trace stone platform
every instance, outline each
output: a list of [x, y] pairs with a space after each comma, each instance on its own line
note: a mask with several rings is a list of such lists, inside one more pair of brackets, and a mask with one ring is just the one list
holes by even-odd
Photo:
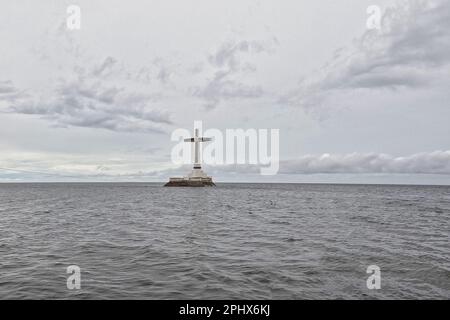
[[168, 187], [200, 187], [211, 186], [215, 186], [215, 183], [213, 182], [211, 177], [185, 177], [181, 178], [170, 178], [169, 182], [168, 182], [163, 186]]

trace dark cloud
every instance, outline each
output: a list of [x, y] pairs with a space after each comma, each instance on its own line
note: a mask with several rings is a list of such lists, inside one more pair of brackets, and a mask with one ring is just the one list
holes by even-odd
[[[31, 115], [37, 115], [49, 120], [56, 126], [63, 127], [72, 126], [107, 129], [115, 131], [160, 132], [165, 132], [166, 126], [172, 124], [169, 114], [152, 106], [157, 98], [156, 96], [128, 89], [127, 86], [117, 87], [113, 81], [108, 82], [92, 75], [99, 72], [88, 72], [80, 71], [75, 79], [71, 81], [59, 80], [50, 93], [46, 95], [37, 93], [24, 99], [13, 101], [8, 105], [7, 112]], [[101, 69], [104, 71], [107, 67], [104, 62]]]
[[433, 0], [431, 1], [409, 1], [405, 6], [387, 9], [383, 19], [382, 29], [378, 31], [374, 30], [366, 32], [358, 44], [359, 53], [353, 58], [349, 59], [347, 67], [341, 77], [336, 78], [334, 87], [367, 88], [415, 87], [429, 85], [434, 72], [443, 67], [447, 67], [450, 63], [450, 31], [450, 1]]
[[383, 16], [381, 30], [367, 30], [355, 43], [354, 47], [337, 51], [334, 57], [317, 75], [301, 82], [300, 87], [280, 99], [281, 102], [308, 107], [317, 105], [337, 91], [345, 91], [357, 89], [376, 89], [423, 88], [447, 80], [450, 67], [450, 2], [446, 0], [438, 0], [422, 1], [403, 2], [397, 6], [388, 8]]
[[25, 92], [19, 90], [13, 85], [12, 81], [7, 80], [9, 81], [0, 81], [0, 102], [4, 102], [8, 104], [24, 98], [27, 96]]
[[96, 66], [92, 72], [92, 73], [94, 76], [98, 76], [103, 75], [109, 72], [112, 68], [117, 62], [117, 60], [112, 57], [106, 57], [102, 64], [97, 67]]
[[209, 55], [208, 60], [210, 64], [219, 68], [224, 68], [228, 70], [238, 71], [241, 66], [240, 54], [245, 53], [260, 53], [266, 51], [268, 51], [272, 48], [267, 43], [259, 41], [251, 41], [243, 40], [237, 42], [233, 41], [229, 41], [224, 43], [218, 48], [214, 54]]
[[194, 90], [194, 95], [205, 99], [207, 102], [206, 106], [209, 108], [213, 108], [222, 100], [237, 98], [256, 98], [263, 95], [263, 90], [260, 86], [256, 85], [253, 86], [244, 84], [240, 82], [232, 80], [230, 78], [231, 71], [218, 71], [210, 81], [203, 88]]
[[8, 94], [13, 93], [16, 91], [16, 90], [12, 84], [12, 82], [10, 81], [0, 81], [0, 95]]
[[213, 70], [213, 75], [206, 82], [203, 86], [194, 88], [193, 92], [194, 96], [204, 99], [208, 108], [212, 108], [218, 105], [221, 100], [257, 98], [263, 96], [264, 92], [263, 88], [258, 85], [244, 83], [240, 78], [247, 72], [252, 72], [256, 71], [256, 67], [249, 63], [242, 62], [242, 55], [247, 54], [256, 54], [264, 52], [272, 52], [277, 42], [276, 38], [269, 41], [249, 41], [245, 40], [239, 41], [229, 41], [222, 44], [213, 54], [209, 55], [208, 61]]

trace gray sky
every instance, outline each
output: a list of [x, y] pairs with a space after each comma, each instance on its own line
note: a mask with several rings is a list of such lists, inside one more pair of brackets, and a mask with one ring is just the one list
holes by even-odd
[[[241, 166], [206, 168], [219, 181], [416, 183], [450, 184], [450, 53], [450, 2], [445, 0], [409, 1], [322, 0], [318, 1], [118, 1], [50, 1], [0, 0], [0, 181], [166, 181], [171, 174], [185, 174], [186, 168], [177, 169], [170, 159], [170, 133], [177, 128], [192, 128], [194, 120], [203, 120], [204, 128], [280, 128], [281, 149], [280, 175], [262, 178], [253, 167]], [[378, 5], [383, 11], [381, 30], [368, 30], [366, 26], [368, 5]], [[66, 26], [67, 8], [71, 3], [81, 7], [81, 30], [68, 30]]]

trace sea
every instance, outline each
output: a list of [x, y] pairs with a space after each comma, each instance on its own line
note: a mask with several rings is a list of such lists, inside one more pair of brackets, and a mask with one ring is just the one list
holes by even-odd
[[197, 188], [166, 188], [158, 183], [2, 183], [0, 187], [0, 299], [450, 299], [450, 186], [305, 184], [219, 184], [215, 187]]

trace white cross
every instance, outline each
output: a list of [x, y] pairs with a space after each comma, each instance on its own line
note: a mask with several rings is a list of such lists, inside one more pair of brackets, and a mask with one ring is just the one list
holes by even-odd
[[193, 142], [194, 144], [194, 169], [201, 169], [200, 152], [200, 147], [199, 143], [201, 142], [212, 141], [212, 138], [204, 137], [199, 137], [199, 129], [196, 128], [194, 131], [194, 136], [195, 137], [191, 138], [184, 139], [185, 142]]

